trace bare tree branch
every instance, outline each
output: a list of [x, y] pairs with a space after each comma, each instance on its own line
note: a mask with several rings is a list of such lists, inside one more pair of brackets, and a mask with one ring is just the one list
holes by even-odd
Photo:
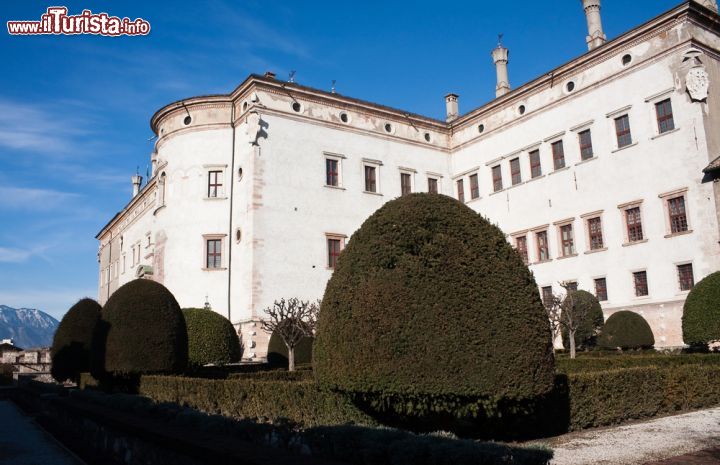
[[297, 298], [283, 298], [264, 310], [267, 317], [262, 323], [262, 329], [269, 333], [277, 333], [288, 349], [289, 370], [294, 372], [294, 349], [303, 337], [310, 337], [314, 335], [320, 306], [320, 301], [313, 302], [301, 300]]

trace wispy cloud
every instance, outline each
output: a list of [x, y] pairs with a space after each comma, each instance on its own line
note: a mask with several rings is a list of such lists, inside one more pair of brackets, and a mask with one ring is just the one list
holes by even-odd
[[79, 199], [81, 195], [76, 193], [66, 192], [50, 189], [29, 188], [19, 187], [0, 187], [0, 209], [17, 210], [45, 211], [54, 209], [63, 204]]
[[47, 257], [44, 256], [44, 252], [51, 247], [48, 245], [42, 245], [28, 249], [0, 247], [0, 263], [22, 263], [34, 256], [38, 256], [48, 261]]

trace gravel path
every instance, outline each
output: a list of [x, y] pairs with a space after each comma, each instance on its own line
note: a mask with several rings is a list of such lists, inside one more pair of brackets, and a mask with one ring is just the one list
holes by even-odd
[[720, 442], [720, 407], [684, 414], [660, 418], [640, 423], [568, 434], [545, 442], [554, 450], [554, 458], [550, 465], [636, 465], [719, 446]]
[[82, 465], [76, 459], [34, 424], [31, 419], [20, 412], [15, 405], [7, 401], [0, 401], [0, 465]]

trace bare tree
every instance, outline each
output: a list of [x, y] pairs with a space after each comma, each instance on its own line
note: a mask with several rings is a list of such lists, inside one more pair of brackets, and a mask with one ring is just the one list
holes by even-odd
[[568, 337], [568, 343], [570, 347], [570, 356], [572, 359], [576, 358], [576, 344], [575, 337], [576, 333], [581, 326], [585, 325], [590, 316], [592, 308], [592, 304], [575, 298], [571, 286], [571, 282], [560, 282], [559, 284], [565, 291], [565, 295], [554, 295], [548, 298], [544, 303], [547, 314], [550, 320], [554, 339], [559, 331], [566, 330]]
[[313, 336], [315, 329], [320, 306], [320, 302], [303, 301], [297, 298], [284, 299], [283, 298], [264, 310], [267, 317], [262, 324], [263, 329], [269, 333], [277, 333], [284, 343], [288, 351], [289, 371], [295, 371], [295, 348], [302, 338]]

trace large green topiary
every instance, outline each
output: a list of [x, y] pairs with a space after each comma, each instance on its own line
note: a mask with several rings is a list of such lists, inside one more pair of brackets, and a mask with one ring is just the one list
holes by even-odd
[[212, 310], [197, 308], [187, 308], [182, 310], [187, 329], [188, 339], [188, 357], [190, 366], [200, 366], [208, 364], [223, 365], [239, 361], [241, 356], [240, 342], [236, 331], [231, 322], [226, 318]]
[[634, 312], [628, 311], [620, 311], [611, 315], [606, 321], [598, 341], [599, 346], [606, 349], [634, 349], [653, 348], [655, 341], [651, 328], [645, 319], [640, 315]]
[[[269, 342], [267, 360], [271, 366], [278, 367], [288, 368], [289, 364], [287, 347], [280, 336], [274, 332], [271, 336]], [[295, 347], [294, 353], [296, 365], [308, 364], [312, 362], [312, 347], [314, 338], [310, 337], [302, 337]]]
[[682, 321], [683, 339], [686, 344], [695, 345], [705, 345], [712, 341], [720, 340], [720, 271], [709, 275], [696, 284], [689, 294], [684, 304]]
[[71, 307], [62, 319], [54, 335], [51, 351], [52, 366], [51, 371], [52, 376], [60, 383], [70, 379], [78, 382], [80, 373], [90, 371], [92, 339], [102, 308], [95, 300], [88, 298], [83, 298]]
[[[579, 326], [575, 333], [575, 344], [577, 350], [587, 350], [592, 348], [596, 345], [598, 333], [599, 335], [604, 325], [604, 317], [601, 305], [595, 296], [589, 292], [582, 290], [572, 291], [563, 301], [563, 311], [572, 303], [572, 315], [579, 318]], [[569, 335], [566, 327], [562, 327], [562, 333], [563, 345], [567, 350], [570, 346]]]
[[373, 392], [392, 395], [467, 396], [513, 399], [533, 398], [548, 392], [553, 385], [554, 367], [550, 324], [543, 307], [534, 278], [501, 231], [463, 204], [447, 196], [434, 194], [410, 194], [387, 203], [366, 220], [350, 239], [328, 284], [322, 302], [313, 354], [313, 363], [317, 381], [324, 386], [357, 393]]
[[149, 280], [137, 279], [122, 286], [113, 293], [103, 308], [101, 321], [92, 347], [102, 354], [100, 371], [116, 375], [156, 373], [180, 373], [186, 368], [188, 361], [188, 343], [186, 325], [180, 308], [174, 297], [162, 284]]

